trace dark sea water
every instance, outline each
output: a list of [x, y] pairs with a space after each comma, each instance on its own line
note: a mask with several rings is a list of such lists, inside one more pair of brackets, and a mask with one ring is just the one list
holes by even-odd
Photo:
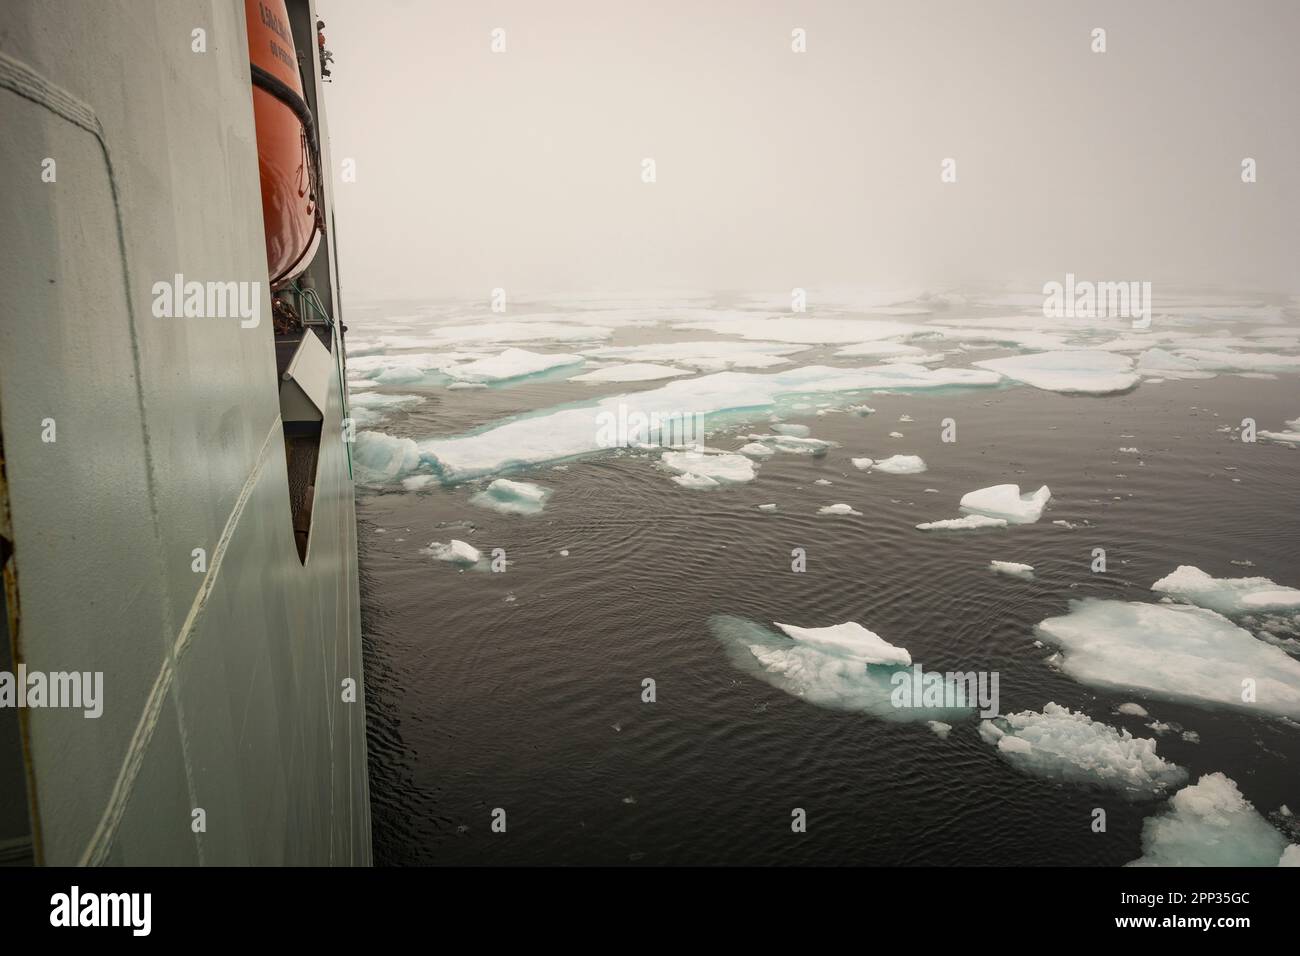
[[[1300, 811], [1300, 727], [1287, 721], [1143, 699], [1151, 719], [1114, 713], [1130, 696], [1099, 693], [1052, 669], [1032, 627], [1085, 596], [1152, 601], [1151, 583], [1185, 563], [1219, 576], [1263, 575], [1285, 585], [1300, 584], [1300, 451], [1285, 445], [1241, 442], [1219, 429], [1250, 416], [1269, 429], [1300, 414], [1297, 379], [1248, 379], [1224, 373], [1211, 381], [1168, 381], [1105, 398], [1072, 397], [1026, 387], [862, 396], [877, 412], [786, 416], [839, 445], [822, 458], [780, 454], [763, 462], [754, 482], [706, 491], [681, 489], [644, 454], [608, 454], [509, 475], [553, 489], [544, 513], [533, 518], [498, 514], [467, 503], [483, 483], [419, 492], [358, 490], [358, 513], [375, 859], [379, 864], [617, 864], [1120, 865], [1141, 856], [1141, 822], [1163, 804], [1031, 777], [1004, 762], [967, 719], [942, 740], [926, 727], [813, 706], [737, 669], [708, 626], [715, 614], [811, 627], [858, 621], [933, 670], [998, 670], [1002, 711], [1039, 710], [1051, 700], [1143, 737], [1152, 718], [1199, 733], [1199, 744], [1170, 732], [1159, 737], [1159, 753], [1198, 776], [1222, 770], [1266, 816], [1285, 803]], [[411, 389], [429, 400], [383, 424], [390, 434], [420, 438], [453, 434], [532, 409], [663, 384], [580, 387], [557, 378], [486, 390]], [[1041, 522], [998, 530], [930, 535], [913, 529], [918, 522], [956, 516], [964, 492], [1005, 481], [1053, 491]], [[508, 553], [506, 573], [457, 569], [418, 553], [432, 541], [454, 538]], [[859, 472], [850, 457], [920, 454], [930, 470], [906, 476]], [[992, 574], [991, 558], [1032, 564], [1033, 581]], [[848, 502], [862, 517], [817, 515], [819, 506]], [[791, 548], [807, 549], [807, 573], [791, 572]], [[942, 443], [939, 422], [955, 418], [959, 440]], [[1091, 573], [1092, 551], [1106, 548], [1108, 573]], [[757, 415], [733, 434], [767, 430], [768, 415]], [[807, 833], [791, 832], [793, 808], [807, 810]], [[710, 445], [733, 449], [741, 443], [731, 433], [710, 436]], [[1108, 811], [1106, 833], [1090, 829], [1095, 807]], [[642, 679], [654, 678], [658, 701], [642, 703]], [[493, 809], [506, 810], [507, 833], [491, 831]]]

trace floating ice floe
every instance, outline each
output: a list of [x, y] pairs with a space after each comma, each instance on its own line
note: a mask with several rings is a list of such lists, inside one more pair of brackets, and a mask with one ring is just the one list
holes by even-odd
[[775, 512], [777, 509], [777, 505], [773, 503], [764, 504], [758, 505], [758, 510], [768, 512]]
[[753, 462], [743, 455], [727, 453], [714, 454], [691, 451], [670, 451], [663, 454], [661, 464], [678, 475], [673, 480], [684, 487], [697, 488], [710, 488], [725, 484], [733, 484], [752, 481], [756, 474]]
[[1132, 360], [1124, 356], [1108, 352], [1082, 349], [1035, 353], [973, 362], [976, 367], [998, 372], [1009, 378], [1041, 389], [1065, 393], [1108, 394], [1126, 391], [1138, 383], [1140, 376], [1135, 372]]
[[1116, 709], [1118, 713], [1131, 716], [1144, 717], [1148, 717], [1149, 713], [1145, 708], [1136, 703], [1129, 702], [1119, 705]]
[[1300, 589], [1282, 586], [1265, 577], [1216, 578], [1193, 566], [1179, 566], [1175, 571], [1154, 583], [1151, 589], [1192, 604], [1230, 615], [1254, 612], [1300, 610]]
[[924, 354], [926, 350], [917, 346], [893, 342], [882, 342], [876, 341], [852, 344], [840, 348], [834, 353], [838, 357], [884, 357], [915, 356]]
[[819, 508], [817, 513], [827, 515], [843, 515], [862, 516], [862, 512], [856, 510], [847, 504], [841, 503], [837, 503]]
[[737, 667], [791, 695], [823, 707], [863, 712], [887, 721], [955, 721], [972, 715], [975, 702], [967, 703], [964, 684], [954, 676], [943, 684], [943, 702], [956, 702], [956, 706], [896, 706], [895, 689], [911, 677], [910, 654], [855, 623], [827, 628], [796, 628], [779, 624], [785, 635], [746, 619], [730, 616], [713, 616], [708, 625]]
[[[1153, 604], [1089, 598], [1071, 602], [1069, 613], [1041, 621], [1034, 630], [1037, 635], [1060, 649], [1059, 666], [1065, 674], [1087, 685], [1121, 692], [1137, 690], [1151, 696], [1203, 706], [1218, 706], [1259, 714], [1300, 717], [1300, 663], [1277, 647], [1259, 640], [1216, 612], [1188, 605]], [[1253, 700], [1243, 701], [1245, 689], [1253, 687]]]
[[1055, 703], [1047, 703], [1042, 712], [1026, 711], [981, 721], [979, 729], [981, 739], [997, 748], [999, 755], [1016, 768], [1036, 776], [1073, 783], [1093, 785], [1120, 791], [1132, 797], [1155, 797], [1187, 780], [1186, 770], [1157, 756], [1155, 739], [1133, 737], [1127, 730], [1118, 730]]
[[353, 445], [353, 460], [358, 472], [357, 476], [363, 483], [392, 481], [419, 468], [421, 460], [418, 448], [413, 440], [393, 437], [378, 431], [360, 431]]
[[[456, 482], [521, 466], [539, 464], [624, 446], [658, 444], [664, 428], [655, 421], [671, 420], [680, 428], [682, 417], [720, 416], [768, 410], [782, 397], [803, 394], [829, 395], [878, 388], [906, 390], [993, 385], [999, 380], [995, 373], [968, 369], [932, 369], [908, 364], [856, 369], [813, 366], [772, 373], [721, 372], [690, 379], [679, 379], [646, 391], [612, 396], [585, 406], [567, 407], [519, 418], [458, 437], [425, 440], [419, 446], [419, 467], [439, 475], [445, 483]], [[648, 423], [636, 428], [629, 426], [634, 415]], [[620, 422], [630, 434], [620, 435]], [[716, 426], [717, 418], [704, 424]]]
[[1264, 818], [1242, 794], [1234, 781], [1221, 772], [1205, 774], [1195, 784], [1181, 789], [1170, 798], [1167, 808], [1144, 820], [1142, 836], [1143, 855], [1128, 866], [1278, 866], [1287, 847], [1287, 839]]
[[856, 469], [863, 470], [869, 470], [874, 463], [874, 459], [863, 457], [858, 457], [856, 458], [851, 458], [851, 462]]
[[1293, 445], [1300, 445], [1300, 417], [1286, 422], [1287, 431], [1270, 431], [1262, 430], [1257, 432], [1257, 438], [1270, 441]]
[[1033, 566], [1027, 564], [996, 560], [990, 560], [990, 570], [1007, 575], [1024, 579], [1032, 579], [1034, 570]]
[[607, 347], [588, 350], [583, 353], [593, 359], [629, 360], [654, 363], [667, 362], [705, 372], [714, 372], [732, 369], [759, 369], [789, 363], [789, 355], [806, 350], [806, 346], [764, 342], [749, 342], [729, 340], [668, 343], [651, 343], [639, 345]]
[[915, 527], [921, 531], [940, 530], [951, 531], [974, 530], [990, 528], [1004, 528], [1008, 526], [1007, 520], [1003, 518], [995, 518], [978, 514], [972, 514], [960, 518], [948, 519], [919, 523]]
[[370, 425], [385, 417], [385, 413], [420, 404], [424, 399], [418, 395], [381, 393], [370, 391], [363, 391], [359, 394], [351, 396], [349, 407], [349, 415], [355, 425], [360, 426]]
[[[894, 455], [888, 458], [874, 461], [870, 466], [872, 470], [899, 475], [907, 475], [923, 473], [927, 470], [927, 466], [921, 457], [913, 455]], [[859, 459], [853, 459], [855, 466]]]
[[753, 443], [758, 443], [778, 452], [819, 456], [824, 455], [828, 449], [834, 447], [835, 443], [819, 439], [794, 435], [778, 434], [749, 434], [748, 439]]
[[972, 491], [963, 496], [960, 502], [960, 509], [965, 513], [1003, 519], [1012, 524], [1032, 523], [1038, 521], [1052, 494], [1046, 484], [1031, 494], [1021, 495], [1019, 486], [1015, 484], [1002, 484]]
[[584, 363], [585, 359], [580, 355], [561, 353], [539, 353], [517, 348], [508, 348], [498, 355], [448, 367], [443, 370], [445, 374], [461, 382], [484, 384], [495, 384], [538, 374], [559, 368]]
[[775, 456], [775, 449], [759, 442], [750, 442], [738, 449], [739, 453], [752, 457], [759, 458], [765, 458]]
[[424, 347], [430, 344], [439, 344], [569, 342], [582, 342], [608, 338], [614, 333], [611, 328], [582, 324], [577, 325], [543, 321], [514, 322], [489, 322], [471, 325], [433, 327], [427, 337], [394, 342], [385, 337], [380, 340], [389, 348], [412, 347]]
[[775, 342], [812, 344], [837, 344], [864, 343], [870, 340], [902, 337], [925, 327], [892, 321], [865, 319], [822, 319], [806, 317], [778, 317], [762, 319], [729, 319], [677, 324], [677, 328], [737, 335], [745, 339]]
[[458, 364], [477, 360], [483, 357], [480, 353], [454, 351], [438, 353], [400, 353], [385, 355], [364, 355], [357, 357], [349, 356], [347, 360], [348, 374], [381, 385], [407, 385], [440, 381], [446, 370]]
[[481, 558], [480, 552], [468, 543], [458, 539], [453, 539], [448, 543], [433, 541], [426, 549], [421, 549], [420, 553], [429, 555], [433, 559], [450, 563], [467, 566], [476, 564]]
[[550, 494], [550, 490], [534, 484], [506, 479], [497, 479], [492, 481], [486, 489], [471, 496], [469, 500], [472, 504], [506, 514], [531, 515], [541, 513]]
[[947, 739], [951, 732], [952, 728], [951, 724], [932, 720], [927, 722], [928, 728], [941, 739]]
[[805, 628], [774, 622], [775, 626], [793, 640], [808, 648], [865, 664], [896, 664], [909, 665], [913, 662], [907, 649], [890, 644], [878, 635], [854, 621], [820, 628]]
[[629, 363], [600, 368], [571, 377], [569, 381], [593, 383], [622, 383], [657, 380], [692, 374], [691, 372], [669, 366], [647, 363]]
[[806, 438], [810, 437], [810, 426], [799, 424], [776, 423], [771, 426], [771, 431], [780, 435], [802, 438]]

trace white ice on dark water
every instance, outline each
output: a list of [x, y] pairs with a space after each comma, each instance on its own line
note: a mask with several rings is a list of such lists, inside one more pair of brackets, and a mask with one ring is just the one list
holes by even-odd
[[1009, 378], [1041, 389], [1065, 393], [1107, 394], [1125, 391], [1137, 384], [1141, 377], [1134, 371], [1134, 363], [1127, 357], [1109, 352], [1079, 349], [1075, 350], [1040, 352], [975, 362], [976, 367], [998, 372]]
[[951, 732], [952, 728], [951, 724], [940, 721], [927, 721], [928, 727], [941, 739], [947, 739]]
[[[900, 475], [909, 475], [922, 473], [927, 470], [927, 466], [921, 457], [913, 455], [894, 455], [888, 458], [874, 461], [871, 466], [871, 470]], [[857, 459], [853, 461], [856, 465]]]
[[[1061, 649], [1060, 664], [1063, 673], [1087, 685], [1121, 692], [1136, 690], [1159, 698], [1205, 706], [1221, 706], [1251, 713], [1300, 717], [1300, 663], [1278, 648], [1259, 640], [1217, 612], [1192, 606], [1146, 603], [1087, 598], [1071, 602], [1069, 613], [1042, 621], [1034, 631], [1039, 637]], [[1243, 701], [1243, 688], [1254, 687], [1255, 701]]]
[[1032, 579], [1034, 570], [1033, 566], [1027, 564], [997, 560], [990, 560], [990, 569], [995, 572], [1024, 579]]
[[525, 515], [534, 515], [542, 512], [550, 491], [536, 484], [506, 479], [497, 479], [492, 481], [486, 489], [471, 496], [470, 503], [506, 514]]
[[1119, 791], [1133, 797], [1154, 797], [1185, 782], [1187, 775], [1183, 769], [1157, 755], [1155, 739], [1136, 738], [1126, 730], [1119, 730], [1055, 703], [1047, 703], [1041, 712], [1025, 711], [981, 721], [979, 729], [981, 739], [997, 748], [999, 755], [1016, 768], [1036, 776], [1073, 783], [1089, 784]]
[[1015, 484], [1002, 484], [972, 491], [963, 496], [959, 504], [961, 510], [966, 513], [1004, 519], [1012, 524], [1032, 523], [1038, 521], [1052, 494], [1046, 484], [1031, 494], [1021, 495], [1019, 486]]
[[1198, 606], [1229, 615], [1266, 611], [1300, 610], [1300, 589], [1279, 585], [1264, 577], [1216, 578], [1193, 566], [1181, 565], [1173, 572], [1152, 584], [1152, 590]]
[[1167, 807], [1144, 820], [1142, 836], [1143, 855], [1128, 866], [1278, 866], [1287, 847], [1287, 839], [1265, 819], [1241, 793], [1235, 781], [1221, 773], [1204, 774], [1195, 784], [1181, 789], [1170, 798]]
[[476, 564], [481, 558], [480, 552], [468, 543], [458, 539], [453, 539], [447, 543], [432, 541], [427, 548], [421, 549], [420, 553], [428, 555], [434, 559], [459, 565], [467, 566]]
[[777, 434], [749, 434], [748, 439], [753, 443], [758, 443], [777, 452], [818, 456], [825, 454], [828, 449], [833, 448], [835, 443], [819, 439], [795, 435]]
[[696, 488], [710, 488], [725, 484], [734, 484], [752, 481], [756, 474], [753, 462], [743, 455], [726, 453], [715, 454], [691, 451], [670, 451], [663, 454], [661, 464], [678, 475], [673, 480], [685, 487]]
[[850, 505], [842, 503], [837, 503], [819, 508], [817, 513], [823, 515], [843, 515], [862, 516], [862, 512], [853, 509]]
[[1148, 717], [1149, 713], [1145, 708], [1136, 703], [1129, 702], [1119, 705], [1116, 709], [1118, 713], [1131, 716], [1144, 717]]
[[[449, 483], [495, 473], [514, 467], [549, 462], [608, 449], [612, 429], [603, 426], [632, 410], [644, 416], [680, 416], [685, 413], [705, 415], [771, 408], [781, 397], [802, 394], [833, 394], [871, 389], [919, 390], [996, 384], [998, 376], [993, 372], [896, 364], [858, 369], [811, 366], [773, 373], [721, 372], [690, 379], [679, 379], [653, 389], [608, 397], [590, 405], [570, 407], [519, 418], [463, 436], [426, 440], [419, 444], [419, 462], [412, 468], [425, 468]], [[643, 443], [653, 443], [658, 435], [639, 435]]]
[[863, 470], [869, 470], [874, 463], [873, 459], [865, 457], [857, 457], [851, 458], [851, 462], [856, 469]]
[[925, 531], [936, 530], [952, 531], [975, 530], [990, 528], [1004, 528], [1008, 526], [1007, 520], [1003, 518], [997, 518], [976, 514], [972, 514], [960, 518], [939, 520], [921, 523], [914, 526], [919, 530]]
[[[744, 618], [720, 615], [709, 619], [710, 630], [721, 643], [736, 666], [791, 695], [823, 707], [861, 712], [888, 721], [956, 721], [974, 714], [973, 707], [896, 707], [892, 698], [895, 686], [894, 674], [907, 671], [911, 657], [905, 649], [893, 645], [859, 625], [841, 625], [825, 628], [801, 628], [779, 625], [787, 633], [783, 634]], [[946, 700], [965, 703], [964, 688], [958, 680], [945, 684]], [[871, 662], [869, 658], [880, 658], [882, 662]]]
[[895, 664], [910, 665], [913, 661], [907, 649], [890, 644], [878, 635], [855, 621], [819, 628], [806, 628], [774, 622], [774, 626], [801, 645], [826, 653], [865, 664]]

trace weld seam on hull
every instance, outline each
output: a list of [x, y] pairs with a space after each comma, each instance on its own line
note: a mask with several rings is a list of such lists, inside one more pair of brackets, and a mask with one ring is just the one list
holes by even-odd
[[175, 680], [176, 666], [189, 644], [193, 629], [215, 585], [224, 557], [246, 505], [264, 470], [273, 441], [283, 425], [277, 414], [263, 443], [254, 466], [241, 490], [224, 527], [206, 572], [179, 633], [161, 667], [137, 725], [103, 815], [82, 856], [79, 865], [102, 865], [111, 847], [114, 835], [124, 813], [152, 737], [167, 694]]

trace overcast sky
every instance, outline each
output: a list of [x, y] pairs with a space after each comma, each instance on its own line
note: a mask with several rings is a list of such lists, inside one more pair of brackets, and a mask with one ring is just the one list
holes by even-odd
[[[1009, 280], [1035, 289], [1070, 270], [1083, 278], [1300, 292], [1300, 3], [1295, 0], [1146, 0], [1142, 2], [774, 0], [317, 0], [336, 61], [326, 100], [335, 165], [354, 157], [358, 179], [336, 189], [342, 276], [347, 301], [512, 291], [700, 289], [787, 290], [793, 287], [950, 285], [972, 280]], [[1244, 157], [1258, 161], [1258, 183], [1240, 181]], [[807, 53], [790, 50], [794, 28], [807, 30]], [[943, 159], [956, 159], [956, 183], [940, 182]], [[505, 29], [506, 53], [491, 53], [492, 29]], [[1106, 29], [1106, 53], [1091, 52], [1095, 27]], [[644, 158], [655, 160], [657, 183], [642, 183]]]

